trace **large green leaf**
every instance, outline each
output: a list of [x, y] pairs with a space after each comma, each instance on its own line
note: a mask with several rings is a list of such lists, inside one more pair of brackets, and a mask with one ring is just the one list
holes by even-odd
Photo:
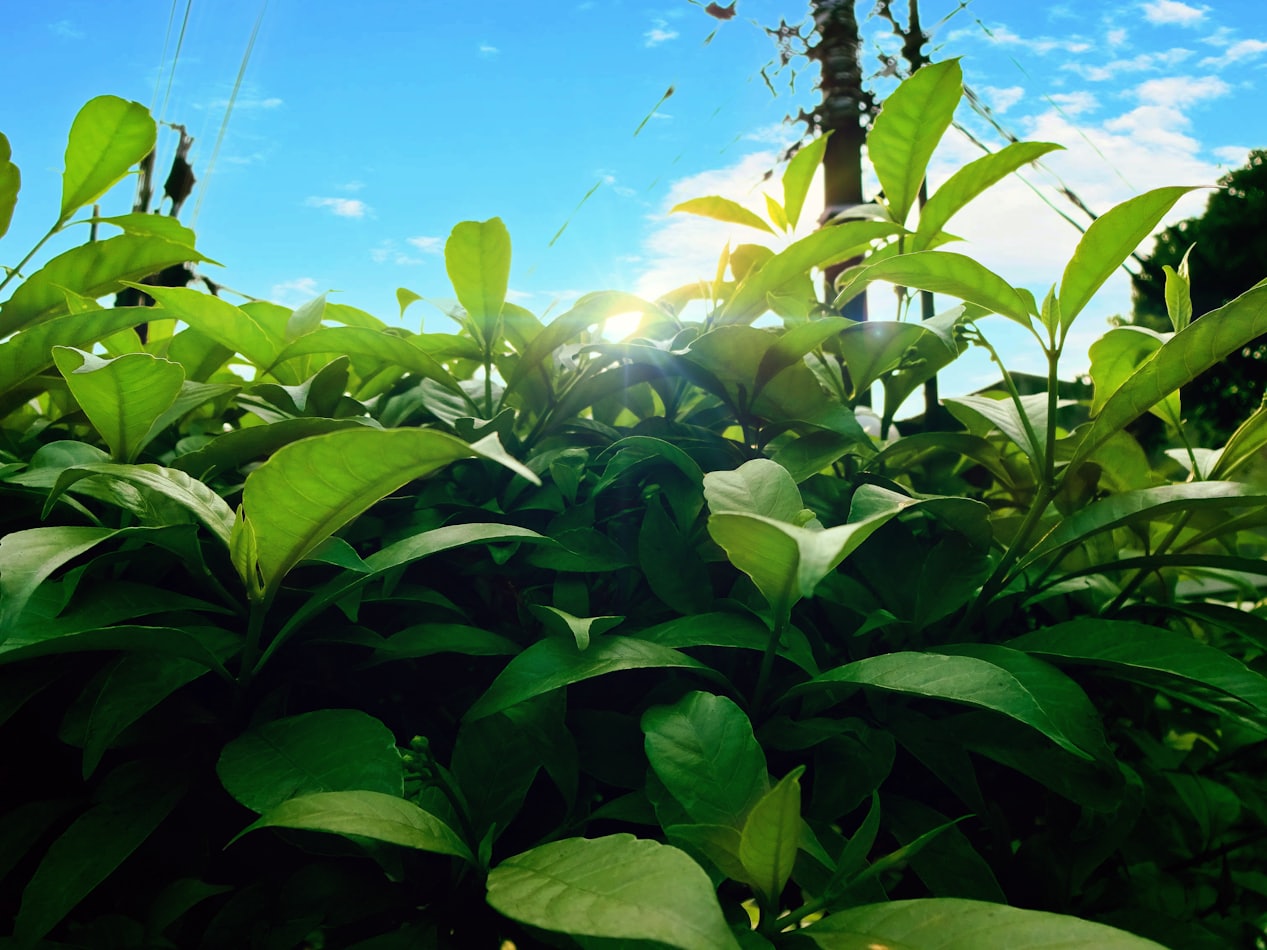
[[788, 697], [850, 684], [875, 688], [921, 698], [936, 698], [989, 709], [1017, 720], [1046, 735], [1063, 748], [1080, 758], [1091, 759], [1100, 749], [1082, 749], [1077, 740], [1087, 735], [1081, 707], [1071, 708], [1067, 701], [1068, 691], [1045, 681], [1063, 677], [1056, 669], [1041, 671], [1034, 667], [1015, 671], [978, 657], [928, 653], [898, 652], [863, 659], [829, 671], [791, 690]]
[[41, 583], [60, 567], [117, 533], [107, 528], [72, 526], [34, 528], [9, 532], [0, 539], [0, 635], [8, 637], [27, 602]]
[[1063, 519], [1029, 552], [1018, 562], [1017, 569], [1022, 569], [1044, 558], [1058, 554], [1100, 532], [1121, 526], [1137, 519], [1155, 519], [1177, 512], [1186, 512], [1206, 508], [1262, 507], [1267, 504], [1267, 493], [1237, 482], [1205, 481], [1161, 486], [1117, 493], [1099, 500]]
[[105, 752], [126, 728], [177, 690], [208, 672], [205, 663], [181, 657], [145, 652], [132, 652], [112, 658], [81, 694], [72, 708], [86, 708], [83, 726], [83, 778], [88, 779], [95, 770]]
[[876, 321], [868, 320], [851, 326], [839, 335], [837, 343], [849, 375], [849, 382], [854, 396], [869, 392], [873, 383], [887, 376], [903, 362], [910, 351], [926, 338], [933, 335], [921, 324], [890, 321]]
[[244, 356], [259, 368], [267, 368], [273, 365], [285, 342], [283, 336], [264, 321], [254, 318], [247, 312], [217, 297], [187, 288], [170, 288], [145, 286], [144, 291], [153, 296], [167, 313], [155, 312], [155, 316], [170, 316], [180, 320], [229, 349]]
[[1162, 950], [1161, 945], [1123, 931], [1068, 916], [958, 898], [931, 898], [864, 905], [837, 912], [797, 933], [824, 950], [941, 950], [1073, 950], [1078, 947], [1099, 950]]
[[59, 225], [63, 224], [80, 208], [93, 202], [127, 174], [130, 168], [142, 160], [155, 146], [156, 126], [147, 109], [139, 103], [112, 96], [100, 96], [86, 103], [72, 123], [65, 155]]
[[582, 652], [571, 639], [551, 638], [537, 642], [512, 659], [485, 692], [468, 711], [465, 718], [471, 720], [487, 716], [553, 690], [609, 673], [634, 669], [686, 668], [712, 674], [707, 666], [675, 650], [631, 637], [613, 636], [600, 639]]
[[767, 459], [755, 459], [745, 463], [733, 471], [713, 471], [704, 476], [704, 495], [710, 511], [716, 514], [725, 512], [757, 515], [787, 523], [803, 524], [805, 519], [813, 514], [804, 507], [799, 489], [789, 472], [780, 465]]
[[491, 871], [488, 881], [488, 903], [501, 914], [532, 926], [576, 935], [650, 941], [682, 950], [738, 950], [739, 946], [724, 920], [714, 889], [706, 873], [681, 850], [624, 833], [595, 839], [572, 838], [547, 844], [507, 859]]
[[1095, 220], [1081, 238], [1063, 274], [1058, 297], [1062, 331], [1067, 331], [1074, 319], [1104, 282], [1151, 232], [1179, 199], [1195, 189], [1191, 187], [1166, 187], [1152, 190], [1115, 206]]
[[[73, 466], [63, 471], [46, 500], [46, 514], [60, 495], [81, 479], [100, 476], [109, 481], [125, 483], [162, 496], [175, 502], [196, 517], [224, 544], [228, 545], [234, 522], [234, 513], [220, 495], [206, 485], [182, 471], [153, 464], [134, 464], [97, 463]], [[143, 500], [135, 509], [138, 514], [145, 515], [147, 510]]]
[[507, 229], [499, 217], [484, 222], [466, 221], [455, 226], [445, 245], [446, 271], [455, 291], [486, 351], [491, 351], [501, 332], [501, 315], [507, 292], [511, 257], [511, 242]]
[[902, 286], [949, 295], [1004, 316], [1025, 327], [1030, 328], [1031, 298], [973, 259], [956, 253], [932, 250], [926, 250], [888, 258], [859, 270], [842, 292], [847, 293], [856, 285], [882, 280]]
[[215, 768], [225, 789], [243, 805], [262, 814], [291, 798], [318, 792], [367, 790], [400, 797], [403, 793], [403, 768], [393, 733], [378, 720], [357, 709], [324, 709], [256, 725], [224, 747]]
[[0, 237], [7, 233], [17, 201], [21, 182], [20, 172], [17, 165], [11, 161], [11, 147], [7, 138], [0, 132]]
[[814, 176], [822, 162], [831, 132], [829, 131], [799, 148], [789, 163], [782, 177], [783, 193], [783, 212], [791, 229], [797, 228], [802, 209]]
[[1115, 434], [1169, 395], [1250, 342], [1267, 332], [1267, 286], [1257, 286], [1224, 306], [1194, 321], [1185, 329], [1176, 333], [1111, 396], [1097, 417], [1082, 432], [1082, 438], [1069, 465], [1071, 471]]
[[[0, 337], [26, 327], [68, 313], [67, 291], [91, 300], [117, 292], [128, 282], [137, 281], [175, 264], [208, 260], [190, 247], [157, 237], [124, 234], [81, 245], [56, 256], [27, 278], [0, 307]], [[157, 319], [162, 315], [151, 312], [150, 319]], [[184, 291], [197, 296], [206, 296], [193, 291]]]
[[271, 599], [288, 571], [326, 538], [387, 495], [411, 481], [460, 458], [479, 457], [491, 458], [536, 483], [536, 476], [505, 455], [494, 435], [472, 446], [440, 431], [415, 429], [378, 430], [359, 428], [330, 432], [285, 445], [248, 476], [243, 491], [243, 510], [253, 529], [265, 601]]
[[134, 353], [112, 359], [103, 359], [92, 354], [68, 347], [54, 347], [53, 358], [77, 402], [109, 446], [115, 462], [132, 462], [152, 436], [155, 422], [175, 402], [185, 380], [183, 368], [178, 364], [143, 353]]
[[720, 196], [709, 196], [691, 199], [676, 205], [670, 209], [670, 213], [681, 212], [706, 217], [728, 223], [743, 225], [774, 234], [774, 230], [756, 214], [734, 201]]
[[743, 825], [739, 846], [739, 856], [746, 873], [745, 880], [753, 886], [761, 900], [763, 907], [771, 911], [777, 911], [781, 894], [793, 870], [801, 835], [801, 790], [799, 780], [805, 767], [799, 767], [790, 773], [753, 805]]
[[1259, 453], [1267, 444], [1267, 406], [1262, 406], [1244, 421], [1232, 434], [1208, 473], [1210, 479], [1221, 479], [1229, 477], [1243, 466], [1257, 458]]
[[787, 368], [800, 363], [806, 355], [829, 339], [838, 337], [856, 323], [852, 321], [837, 317], [826, 317], [788, 328], [762, 355], [755, 381], [754, 395], [772, 379]]
[[397, 333], [364, 327], [323, 327], [308, 333], [288, 345], [278, 354], [276, 362], [280, 364], [298, 356], [321, 353], [335, 353], [343, 355], [368, 357], [390, 366], [398, 366], [417, 376], [435, 380], [454, 392], [462, 392], [457, 380], [440, 364], [435, 356], [425, 350], [423, 336], [402, 336]]
[[[1127, 325], [1110, 330], [1092, 344], [1089, 350], [1091, 360], [1090, 375], [1094, 384], [1094, 393], [1091, 409], [1092, 416], [1098, 414], [1108, 400], [1125, 382], [1131, 378], [1143, 363], [1164, 345], [1169, 334], [1161, 334], [1146, 327]], [[1180, 393], [1174, 390], [1158, 403], [1150, 407], [1149, 411], [1177, 429], [1181, 421]]]
[[995, 399], [988, 396], [973, 395], [949, 398], [943, 401], [959, 419], [965, 419], [965, 413], [978, 416], [1000, 431], [1023, 450], [1028, 457], [1041, 467], [1045, 452], [1045, 435], [1047, 431], [1049, 406], [1047, 393], [1036, 393], [1020, 397], [1020, 407], [1010, 398]]
[[709, 534], [726, 552], [731, 563], [750, 577], [770, 604], [778, 624], [785, 623], [793, 605], [804, 597], [811, 596], [819, 583], [876, 530], [906, 507], [915, 504], [916, 500], [870, 485], [863, 485], [856, 494], [855, 499], [865, 499], [877, 504], [877, 510], [857, 521], [827, 529], [814, 530], [764, 516], [725, 512], [711, 514], [708, 523]]
[[716, 322], [720, 324], [748, 324], [769, 310], [769, 295], [782, 293], [789, 285], [801, 280], [813, 268], [819, 268], [851, 258], [870, 248], [872, 242], [896, 233], [901, 229], [889, 222], [855, 221], [819, 230], [795, 242], [743, 279], [717, 315]]
[[32, 946], [55, 926], [58, 922], [143, 843], [174, 807], [184, 791], [182, 784], [156, 764], [129, 763], [111, 774], [96, 794], [94, 803], [52, 843], [26, 887], [12, 932], [21, 946]]
[[985, 155], [959, 168], [933, 193], [920, 211], [918, 226], [913, 242], [913, 250], [926, 250], [952, 216], [988, 188], [1023, 166], [1052, 151], [1062, 149], [1058, 144], [1041, 142], [1013, 142], [997, 152]]
[[877, 175], [893, 220], [903, 225], [916, 200], [934, 150], [952, 121], [955, 109], [962, 96], [962, 72], [957, 58], [923, 66], [886, 98], [867, 138], [868, 155]]
[[1050, 626], [1010, 641], [1008, 645], [1014, 649], [1045, 657], [1055, 662], [1096, 667], [1122, 678], [1140, 682], [1189, 696], [1194, 688], [1216, 691], [1252, 711], [1252, 719], [1267, 724], [1267, 679], [1220, 650], [1173, 631], [1133, 622], [1085, 618]]
[[281, 447], [301, 439], [367, 424], [362, 419], [296, 418], [234, 430], [215, 436], [210, 442], [191, 452], [176, 456], [170, 466], [205, 480], [270, 454]]
[[288, 799], [273, 807], [240, 833], [238, 837], [260, 828], [275, 827], [324, 832], [347, 836], [368, 838], [419, 850], [457, 857], [469, 862], [474, 860], [469, 848], [457, 833], [440, 819], [400, 796], [369, 790], [315, 792]]
[[645, 712], [641, 720], [647, 759], [662, 783], [696, 823], [729, 825], [739, 829], [748, 810], [769, 788], [764, 754], [754, 735], [748, 717], [729, 699], [696, 690], [670, 706], [655, 706]]

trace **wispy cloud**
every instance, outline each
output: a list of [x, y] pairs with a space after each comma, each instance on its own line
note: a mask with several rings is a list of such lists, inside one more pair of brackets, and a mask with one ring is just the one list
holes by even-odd
[[292, 280], [274, 284], [271, 289], [270, 298], [275, 302], [292, 308], [308, 301], [315, 297], [320, 293], [318, 280], [311, 277], [301, 277]]
[[646, 47], [653, 47], [665, 42], [678, 38], [680, 34], [675, 30], [671, 28], [666, 20], [657, 18], [653, 22], [652, 28], [643, 34]]
[[444, 251], [444, 238], [436, 236], [416, 236], [407, 238], [406, 242], [426, 254], [441, 255]]
[[[1062, 38], [1043, 37], [1031, 38], [1021, 36], [1008, 27], [1000, 25], [989, 28], [987, 35], [989, 42], [994, 45], [1019, 47], [1041, 55], [1055, 51], [1077, 54], [1089, 51], [1092, 47], [1091, 43], [1077, 36]], [[979, 35], [973, 30], [958, 30], [950, 35], [951, 42], [968, 38], [975, 38]]]
[[496, 56], [501, 52], [499, 48], [489, 43], [485, 42], [478, 45], [478, 51], [482, 56], [489, 57]]
[[1128, 59], [1117, 59], [1101, 65], [1078, 63], [1066, 63], [1061, 68], [1077, 73], [1087, 80], [1094, 82], [1106, 82], [1117, 78], [1124, 74], [1172, 69], [1192, 56], [1193, 51], [1180, 47], [1149, 53], [1143, 53]]
[[364, 189], [365, 183], [358, 180], [354, 180], [334, 186], [337, 190], [355, 194]]
[[366, 203], [358, 199], [331, 197], [309, 196], [305, 201], [305, 206], [329, 209], [336, 216], [352, 218], [363, 218], [372, 211]]
[[1239, 61], [1253, 58], [1261, 55], [1267, 51], [1267, 42], [1256, 39], [1245, 39], [1231, 43], [1221, 55], [1208, 57], [1201, 60], [1200, 65], [1204, 67], [1219, 67], [1226, 66]]
[[1224, 146], [1213, 149], [1212, 152], [1222, 162], [1230, 166], [1239, 166], [1245, 163], [1250, 150], [1247, 146]]
[[1094, 111], [1100, 107], [1099, 99], [1091, 92], [1084, 90], [1069, 93], [1055, 93], [1048, 97], [1066, 116], [1076, 116]]
[[[263, 111], [276, 109], [284, 105], [284, 100], [278, 97], [262, 97], [240, 96], [233, 101], [233, 108], [235, 113], [242, 112]], [[227, 108], [230, 100], [226, 97], [214, 99], [204, 103], [195, 104], [195, 108], [211, 110], [221, 110]]]
[[1115, 48], [1124, 45], [1128, 39], [1128, 31], [1123, 28], [1115, 28], [1109, 30], [1106, 35], [1105, 40], [1107, 44], [1110, 48]]
[[369, 253], [371, 260], [376, 263], [391, 263], [398, 266], [413, 266], [425, 263], [422, 258], [411, 255], [400, 248], [393, 239], [384, 239], [371, 249]]
[[1169, 25], [1192, 26], [1203, 20], [1210, 7], [1205, 6], [1195, 7], [1176, 0], [1151, 0], [1141, 5], [1147, 22], [1159, 25]]
[[55, 35], [63, 39], [76, 40], [84, 38], [85, 34], [82, 30], [78, 29], [72, 21], [68, 19], [62, 19], [49, 24], [49, 31]]

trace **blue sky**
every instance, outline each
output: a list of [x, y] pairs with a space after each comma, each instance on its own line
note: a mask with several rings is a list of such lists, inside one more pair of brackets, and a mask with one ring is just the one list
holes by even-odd
[[[428, 0], [369, 0], [356, 6], [324, 0], [270, 0], [221, 149], [209, 168], [221, 120], [262, 0], [195, 0], [173, 75], [173, 54], [185, 4], [161, 0], [49, 0], [9, 6], [0, 76], [5, 102], [0, 121], [23, 175], [23, 193], [0, 259], [14, 264], [55, 218], [66, 130], [82, 102], [105, 92], [151, 104], [195, 135], [194, 166], [201, 181], [181, 218], [194, 223], [202, 250], [226, 265], [207, 272], [232, 288], [294, 305], [322, 291], [390, 320], [396, 316], [395, 288], [405, 286], [432, 298], [449, 296], [442, 255], [444, 238], [457, 221], [502, 216], [515, 244], [511, 285], [516, 301], [540, 313], [591, 289], [624, 289], [650, 296], [711, 272], [726, 240], [755, 238], [714, 223], [666, 214], [675, 201], [716, 192], [761, 207], [760, 179], [798, 132], [781, 121], [814, 101], [811, 70], [774, 77], [775, 97], [759, 75], [776, 50], [757, 25], [806, 19], [805, 2], [738, 0], [738, 18], [719, 24], [686, 0], [455, 4]], [[1054, 189], [1063, 181], [1099, 212], [1141, 190], [1168, 184], [1211, 184], [1253, 147], [1267, 147], [1267, 12], [1258, 0], [1023, 3], [987, 0], [924, 0], [921, 11], [935, 60], [962, 55], [967, 84], [1011, 133], [1068, 146], [1025, 177], [1056, 206], [1079, 215]], [[1013, 282], [1041, 294], [1058, 276], [1079, 235], [1020, 180], [1010, 180], [952, 223], [970, 252]], [[1083, 353], [1111, 315], [1129, 310], [1128, 282], [1120, 274], [1081, 318], [1066, 369], [1085, 368]], [[976, 355], [947, 376], [944, 389], [963, 392], [998, 376]], [[934, 183], [980, 151], [954, 132], [933, 167]], [[868, 72], [892, 40], [861, 2]], [[1036, 356], [997, 321], [994, 327], [1015, 369], [1038, 369]], [[404, 320], [413, 329], [448, 330], [446, 318], [415, 305]], [[993, 149], [1003, 143], [999, 134], [964, 106], [959, 118]], [[105, 210], [126, 211], [132, 191], [125, 183]], [[1204, 198], [1181, 204], [1174, 217], [1198, 213]], [[169, 132], [161, 138], [164, 167], [176, 143]], [[882, 319], [888, 298], [872, 300]]]

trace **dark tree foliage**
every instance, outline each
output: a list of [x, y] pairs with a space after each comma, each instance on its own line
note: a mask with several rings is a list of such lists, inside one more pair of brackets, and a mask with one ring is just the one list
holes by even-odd
[[[1160, 330], [1170, 330], [1164, 295], [1165, 281], [1164, 264], [1176, 268], [1190, 247], [1189, 263], [1193, 312], [1195, 318], [1221, 306], [1255, 285], [1261, 279], [1267, 248], [1267, 150], [1253, 150], [1246, 165], [1226, 175], [1208, 201], [1204, 215], [1182, 221], [1158, 234], [1153, 251], [1134, 280], [1133, 322]], [[1263, 381], [1267, 368], [1267, 337], [1260, 337], [1184, 388], [1184, 415], [1218, 445], [1258, 406], [1264, 393]]]

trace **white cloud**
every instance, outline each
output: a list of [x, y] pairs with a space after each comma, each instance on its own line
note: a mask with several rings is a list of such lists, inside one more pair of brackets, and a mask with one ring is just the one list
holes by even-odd
[[646, 47], [653, 47], [665, 42], [678, 38], [680, 34], [675, 30], [671, 29], [665, 19], [654, 19], [652, 29], [643, 34]]
[[1003, 88], [988, 86], [981, 89], [987, 103], [993, 111], [1000, 114], [1004, 113], [1024, 97], [1024, 89], [1019, 86], [1014, 86]]
[[1212, 152], [1220, 161], [1229, 166], [1239, 166], [1244, 165], [1248, 157], [1251, 148], [1244, 146], [1223, 146], [1212, 149]]
[[365, 183], [358, 180], [353, 180], [348, 182], [334, 186], [338, 190], [351, 193], [357, 193], [364, 189]]
[[443, 238], [434, 236], [414, 236], [406, 239], [406, 242], [424, 253], [438, 255], [443, 254], [445, 241]]
[[362, 200], [345, 198], [310, 196], [305, 201], [305, 205], [310, 207], [327, 208], [336, 216], [354, 218], [364, 218], [371, 209]]
[[1177, 103], [1189, 105], [1203, 100], [1217, 98], [1228, 93], [1232, 89], [1227, 83], [1215, 76], [1191, 77], [1176, 76], [1149, 80], [1142, 83], [1134, 91], [1141, 103], [1172, 108]]
[[1213, 56], [1203, 59], [1200, 64], [1205, 67], [1224, 66], [1243, 60], [1256, 57], [1267, 51], [1267, 42], [1255, 39], [1244, 39], [1233, 43], [1219, 56]]
[[425, 263], [423, 258], [414, 256], [400, 249], [393, 239], [384, 239], [371, 249], [369, 253], [372, 260], [376, 263], [391, 263], [398, 266], [413, 266]]
[[1099, 108], [1100, 103], [1097, 97], [1089, 91], [1081, 90], [1070, 93], [1055, 93], [1047, 97], [1067, 116], [1075, 116], [1094, 111]]
[[743, 136], [744, 140], [785, 149], [801, 138], [801, 131], [794, 126], [786, 122], [778, 122], [752, 130]]
[[[1078, 54], [1090, 50], [1092, 45], [1078, 36], [1061, 39], [1049, 37], [1028, 38], [1020, 36], [1007, 26], [995, 26], [989, 28], [987, 34], [989, 41], [995, 45], [1020, 47], [1041, 55], [1054, 51]], [[951, 42], [971, 37], [976, 39], [977, 33], [972, 30], [959, 30], [951, 34], [949, 38]]]
[[63, 39], [77, 40], [84, 38], [85, 34], [69, 19], [62, 19], [49, 24], [48, 29], [55, 35]]
[[311, 277], [302, 277], [272, 285], [270, 297], [276, 303], [293, 308], [315, 297], [320, 293], [318, 281]]
[[1150, 53], [1142, 53], [1129, 59], [1118, 59], [1102, 65], [1092, 65], [1081, 63], [1067, 63], [1061, 67], [1079, 74], [1089, 81], [1102, 82], [1117, 78], [1124, 73], [1155, 71], [1173, 68], [1193, 55], [1192, 51], [1181, 47]]
[[1191, 6], [1178, 0], [1152, 0], [1141, 5], [1147, 22], [1159, 25], [1169, 25], [1192, 26], [1203, 20], [1210, 7], [1205, 6], [1197, 7]]
[[478, 48], [480, 54], [487, 57], [499, 55], [500, 51], [499, 48], [488, 43], [481, 43]]
[[1126, 44], [1128, 37], [1128, 31], [1123, 28], [1116, 28], [1108, 31], [1106, 35], [1106, 43], [1111, 47], [1116, 47]]
[[[262, 111], [275, 109], [284, 105], [284, 100], [277, 97], [265, 97], [240, 96], [233, 100], [234, 113], [243, 112]], [[214, 110], [227, 109], [231, 100], [227, 98], [218, 98], [202, 104], [196, 104], [195, 108]]]

